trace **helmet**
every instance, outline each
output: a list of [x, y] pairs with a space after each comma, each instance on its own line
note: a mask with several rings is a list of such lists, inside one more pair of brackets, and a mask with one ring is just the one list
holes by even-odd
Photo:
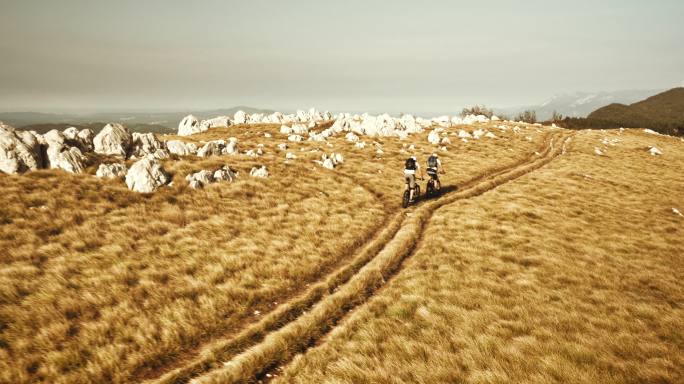
[[434, 157], [438, 157], [439, 156], [435, 153], [432, 153], [433, 158]]
[[411, 160], [412, 158], [414, 161], [418, 161], [417, 160], [416, 156], [411, 156]]

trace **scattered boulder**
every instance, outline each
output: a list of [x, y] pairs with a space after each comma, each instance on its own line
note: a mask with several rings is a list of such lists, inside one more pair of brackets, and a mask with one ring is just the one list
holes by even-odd
[[223, 140], [216, 140], [205, 143], [197, 152], [197, 156], [202, 157], [238, 154], [237, 142], [237, 138], [231, 137], [227, 143]]
[[604, 153], [600, 148], [596, 147], [594, 149], [594, 153], [599, 156], [603, 156], [604, 154]]
[[289, 135], [293, 133], [293, 129], [286, 125], [282, 125], [280, 128], [280, 133], [282, 134]]
[[204, 187], [209, 184], [217, 182], [226, 181], [233, 182], [237, 177], [230, 167], [226, 165], [213, 172], [208, 170], [203, 170], [186, 176], [186, 181], [188, 181], [191, 188], [195, 189]]
[[209, 129], [209, 128], [228, 127], [232, 125], [232, 121], [230, 117], [226, 116], [220, 116], [210, 119], [204, 120], [200, 123], [200, 127], [201, 131], [205, 131]]
[[189, 115], [184, 117], [179, 124], [178, 129], [178, 136], [187, 136], [205, 131], [209, 128], [205, 125], [201, 124], [199, 120], [193, 115]]
[[297, 156], [290, 152], [288, 152], [285, 157], [288, 160], [293, 160], [297, 158]]
[[167, 149], [169, 153], [180, 156], [184, 156], [191, 155], [197, 152], [197, 148], [196, 144], [192, 143], [186, 143], [182, 141], [178, 140], [170, 140], [165, 143]]
[[281, 150], [287, 150], [288, 147], [286, 143], [280, 143], [279, 145], [278, 143], [278, 148]]
[[652, 146], [651, 148], [650, 146], [649, 153], [653, 156], [658, 156], [663, 155], [663, 152], [658, 148], [654, 146]]
[[170, 181], [170, 177], [164, 170], [159, 160], [151, 156], [146, 156], [133, 164], [126, 174], [125, 178], [126, 184], [130, 190], [142, 193], [150, 193], [155, 191], [161, 186], [165, 185]]
[[250, 176], [255, 177], [262, 178], [266, 178], [270, 175], [269, 174], [265, 166], [262, 166], [258, 168], [257, 167], [253, 167], [250, 172]]
[[438, 132], [435, 131], [437, 130], [432, 130], [428, 136], [428, 140], [430, 144], [436, 145], [440, 143], [440, 137]]
[[154, 154], [159, 150], [163, 149], [163, 144], [157, 140], [156, 136], [152, 133], [142, 133], [134, 132], [132, 135], [132, 148], [131, 155], [138, 157], [143, 157], [149, 154]]
[[497, 138], [497, 136], [491, 132], [487, 132], [484, 136], [488, 138], [492, 138], [493, 139]]
[[233, 137], [229, 137], [228, 142], [223, 150], [223, 154], [231, 155], [234, 154], [238, 153], [238, 142], [237, 138]]
[[19, 135], [15, 128], [0, 122], [0, 171], [10, 174], [22, 173], [26, 171], [38, 169], [42, 162], [40, 155], [38, 141], [36, 137], [30, 138], [25, 134]]
[[214, 172], [213, 177], [215, 181], [227, 181], [231, 182], [237, 179], [237, 175], [230, 167], [226, 165], [219, 169]]
[[459, 130], [458, 135], [459, 138], [472, 138], [472, 135], [466, 131], [462, 130]]
[[245, 124], [247, 121], [247, 115], [244, 111], [240, 110], [234, 114], [234, 116], [233, 120], [234, 124]]
[[445, 137], [441, 139], [441, 144], [443, 145], [447, 145], [451, 144], [451, 142], [449, 138], [447, 137]]
[[345, 137], [346, 140], [350, 142], [354, 142], [354, 143], [359, 141], [359, 137], [355, 134], [352, 132], [348, 132]]
[[331, 158], [325, 158], [322, 163], [322, 165], [323, 167], [328, 169], [333, 170], [335, 166]]
[[201, 188], [213, 182], [214, 181], [213, 172], [206, 170], [202, 170], [200, 171], [186, 176], [186, 181], [188, 181], [190, 187], [194, 189]]
[[485, 132], [485, 131], [481, 129], [476, 129], [478, 130], [473, 131], [472, 136], [474, 139], [478, 139], [483, 136], [484, 136]]
[[132, 136], [128, 129], [122, 125], [117, 123], [110, 123], [105, 126], [100, 133], [95, 136], [93, 140], [94, 147], [94, 151], [99, 154], [120, 156], [126, 158], [132, 143]]
[[289, 141], [296, 142], [301, 142], [303, 139], [303, 137], [299, 135], [295, 134], [296, 135], [290, 135], [288, 138]]
[[60, 131], [53, 129], [43, 136], [47, 145], [46, 156], [46, 167], [52, 169], [62, 169], [68, 172], [75, 173], [81, 173], [85, 168], [86, 159], [83, 155], [79, 148], [69, 146], [66, 142], [66, 138]]
[[364, 149], [366, 145], [366, 143], [362, 141], [355, 143], [355, 147], [358, 149]]
[[100, 178], [109, 178], [111, 179], [116, 178], [120, 178], [125, 176], [127, 171], [125, 164], [117, 163], [106, 164], [102, 163], [104, 164], [100, 164], [96, 173], [96, 176]]

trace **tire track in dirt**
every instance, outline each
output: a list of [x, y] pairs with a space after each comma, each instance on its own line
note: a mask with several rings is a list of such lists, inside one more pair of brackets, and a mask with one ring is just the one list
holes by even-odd
[[[302, 310], [289, 322], [278, 322], [280, 327], [270, 332], [266, 331], [258, 341], [250, 346], [243, 343], [235, 343], [243, 348], [233, 348], [225, 354], [206, 356], [205, 363], [189, 370], [184, 368], [166, 375], [157, 382], [171, 383], [184, 382], [195, 376], [198, 382], [250, 382], [277, 365], [290, 360], [295, 354], [313, 345], [352, 309], [364, 303], [393, 276], [398, 272], [403, 261], [413, 253], [419, 242], [426, 224], [436, 209], [459, 200], [476, 196], [530, 172], [546, 164], [561, 153], [562, 146], [555, 146], [559, 142], [566, 142], [570, 135], [555, 131], [545, 141], [543, 150], [511, 165], [488, 171], [465, 184], [461, 190], [443, 196], [439, 199], [423, 203], [408, 213], [405, 219], [399, 213], [390, 222], [389, 226], [363, 250], [379, 249], [377, 253], [367, 255], [368, 259], [358, 265], [358, 271], [340, 280], [342, 284], [327, 286], [327, 296], [323, 293], [313, 303], [309, 312]], [[226, 360], [233, 357], [221, 367], [202, 376], [196, 376], [215, 366], [217, 361]]]

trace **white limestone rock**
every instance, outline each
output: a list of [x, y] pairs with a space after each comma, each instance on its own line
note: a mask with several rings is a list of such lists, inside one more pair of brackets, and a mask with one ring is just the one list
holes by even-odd
[[79, 147], [83, 152], [89, 152], [93, 151], [94, 147], [93, 141], [95, 136], [94, 132], [90, 129], [86, 128], [79, 131], [75, 140], [80, 144]]
[[459, 138], [472, 138], [472, 135], [466, 131], [462, 130], [459, 130], [458, 135]]
[[197, 150], [196, 144], [192, 143], [186, 143], [182, 141], [178, 140], [170, 140], [165, 142], [166, 146], [169, 153], [180, 156], [185, 156], [194, 154]]
[[35, 136], [31, 138], [24, 134], [20, 135], [15, 128], [0, 122], [0, 171], [9, 174], [23, 173], [29, 170], [34, 170], [40, 167], [42, 160], [39, 156], [39, 143]]
[[46, 167], [52, 169], [62, 169], [68, 172], [75, 173], [82, 173], [85, 168], [86, 159], [83, 155], [79, 148], [70, 146], [66, 143], [66, 139], [62, 133], [55, 129], [53, 129], [43, 136], [47, 144], [46, 155]]
[[297, 158], [298, 157], [294, 154], [290, 152], [287, 152], [286, 157], [285, 155], [286, 160], [293, 160]]
[[364, 149], [366, 145], [367, 144], [363, 141], [362, 141], [355, 143], [355, 148], [360, 149]]
[[432, 130], [428, 136], [428, 142], [434, 145], [438, 145], [440, 142], [440, 138], [439, 134], [436, 130]]
[[335, 166], [333, 161], [329, 158], [325, 158], [322, 163], [322, 166], [327, 169], [332, 170], [333, 170]]
[[213, 182], [214, 182], [213, 172], [206, 170], [202, 170], [200, 171], [186, 176], [186, 181], [188, 181], [190, 187], [194, 189], [201, 188]]
[[270, 175], [269, 174], [265, 166], [262, 166], [258, 168], [257, 167], [253, 167], [250, 172], [250, 176], [260, 178], [266, 178]]
[[288, 135], [288, 140], [294, 142], [301, 142], [303, 139], [303, 137], [299, 135], [290, 135], [289, 137]]
[[125, 179], [126, 184], [129, 189], [141, 193], [150, 193], [155, 191], [160, 187], [166, 184], [170, 181], [170, 177], [164, 170], [160, 162], [152, 156], [146, 156], [133, 164], [126, 174]]
[[181, 120], [178, 127], [178, 136], [187, 136], [205, 131], [209, 128], [201, 124], [197, 117], [193, 115], [188, 115]]
[[145, 156], [149, 154], [153, 154], [159, 150], [163, 149], [163, 145], [156, 137], [154, 133], [142, 133], [134, 132], [132, 135], [132, 144], [131, 155], [140, 158]]
[[197, 154], [198, 157], [203, 157], [218, 156], [222, 154], [223, 149], [225, 146], [225, 141], [221, 140], [213, 140], [215, 141], [210, 141], [206, 143], [198, 149]]
[[663, 151], [658, 148], [654, 146], [651, 146], [649, 150], [649, 153], [653, 156], [658, 156], [663, 155]]
[[234, 124], [243, 124], [247, 123], [248, 116], [247, 115], [244, 111], [240, 110], [234, 114], [233, 120]]
[[233, 155], [238, 153], [239, 152], [238, 147], [238, 139], [234, 137], [230, 137], [222, 150], [222, 154], [227, 155]]
[[211, 128], [228, 127], [232, 126], [232, 121], [230, 117], [226, 116], [220, 116], [214, 118], [201, 121], [200, 126], [201, 131], [205, 131]]
[[96, 177], [101, 178], [107, 178], [112, 179], [117, 178], [121, 178], [125, 176], [127, 172], [127, 168], [125, 164], [117, 163], [106, 164], [102, 163], [104, 164], [100, 164], [96, 173]]
[[277, 147], [281, 150], [287, 150], [288, 148], [287, 144], [285, 143], [279, 143]]
[[132, 136], [129, 130], [123, 125], [116, 123], [110, 123], [105, 126], [100, 133], [95, 136], [93, 140], [94, 147], [94, 151], [99, 154], [106, 155], [114, 155], [126, 158], [131, 147], [132, 143]]
[[485, 131], [481, 129], [476, 129], [478, 130], [473, 131], [472, 136], [474, 139], [478, 139], [485, 135]]
[[213, 176], [214, 180], [218, 182], [221, 181], [227, 181], [231, 182], [237, 179], [237, 174], [227, 165], [219, 169], [214, 172]]

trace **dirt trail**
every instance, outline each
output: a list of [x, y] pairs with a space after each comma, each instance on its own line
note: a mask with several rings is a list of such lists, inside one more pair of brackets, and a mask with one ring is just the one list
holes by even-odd
[[533, 154], [516, 163], [487, 171], [463, 185], [461, 189], [432, 201], [425, 202], [411, 210], [394, 215], [386, 227], [366, 244], [350, 263], [329, 275], [326, 279], [312, 286], [301, 296], [279, 307], [259, 322], [242, 331], [234, 338], [204, 351], [198, 358], [186, 365], [164, 375], [154, 382], [161, 383], [184, 383], [195, 377], [198, 382], [249, 382], [278, 365], [288, 361], [296, 354], [315, 344], [326, 334], [351, 310], [364, 303], [400, 270], [403, 261], [412, 254], [419, 244], [424, 228], [436, 209], [459, 200], [476, 196], [541, 167], [563, 152], [570, 135], [562, 132], [554, 132], [548, 136], [539, 154]]

